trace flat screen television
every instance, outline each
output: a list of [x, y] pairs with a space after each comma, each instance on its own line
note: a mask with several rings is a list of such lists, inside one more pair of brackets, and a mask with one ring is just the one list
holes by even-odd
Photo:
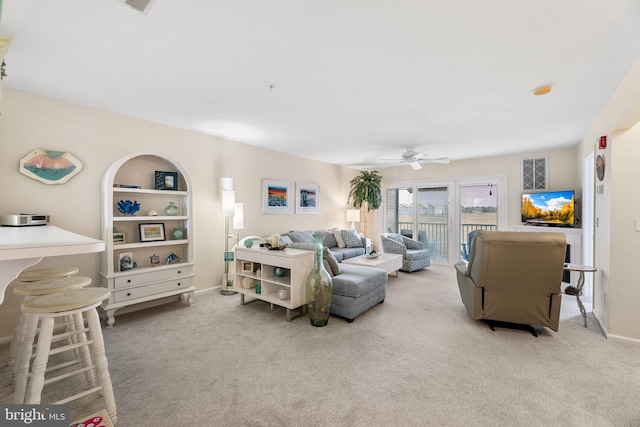
[[575, 193], [572, 189], [565, 191], [550, 191], [522, 194], [522, 221], [531, 225], [566, 227], [575, 227]]

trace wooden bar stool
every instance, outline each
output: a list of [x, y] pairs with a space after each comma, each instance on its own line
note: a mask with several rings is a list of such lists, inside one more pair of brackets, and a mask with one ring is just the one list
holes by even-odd
[[24, 271], [18, 275], [17, 279], [21, 281], [34, 281], [55, 278], [59, 278], [72, 276], [78, 273], [80, 270], [76, 267], [67, 266], [65, 267], [59, 267], [45, 268], [35, 269]]
[[[28, 315], [27, 326], [23, 348], [19, 360], [14, 397], [14, 404], [40, 404], [43, 387], [78, 374], [95, 370], [97, 381], [89, 382], [89, 388], [74, 395], [51, 403], [64, 404], [95, 392], [101, 392], [104, 400], [104, 407], [114, 423], [116, 422], [116, 405], [106, 357], [100, 321], [96, 308], [110, 295], [110, 291], [101, 287], [90, 287], [70, 291], [53, 293], [29, 299], [22, 304], [22, 311]], [[83, 362], [80, 368], [45, 379], [45, 373], [50, 355], [72, 350], [77, 348], [81, 351]], [[51, 343], [55, 318], [73, 315], [76, 328], [72, 332], [77, 335], [77, 343], [51, 349]], [[41, 327], [36, 348], [36, 354], [32, 368], [30, 386], [27, 394], [27, 387], [32, 346], [39, 319], [41, 322]], [[83, 315], [86, 316], [88, 328], [85, 328]]]
[[[44, 280], [30, 281], [22, 281], [18, 278], [11, 283], [15, 285], [13, 293], [24, 296], [24, 301], [30, 298], [45, 295], [54, 292], [59, 292], [82, 288], [91, 284], [91, 278], [83, 276], [64, 276], [59, 278], [49, 278]], [[8, 362], [7, 365], [12, 368], [14, 375], [16, 370], [14, 364], [22, 347], [27, 321], [27, 316], [23, 311], [19, 317], [13, 332], [9, 350]], [[59, 326], [68, 329], [74, 325], [69, 322], [73, 319], [69, 318], [66, 322]]]

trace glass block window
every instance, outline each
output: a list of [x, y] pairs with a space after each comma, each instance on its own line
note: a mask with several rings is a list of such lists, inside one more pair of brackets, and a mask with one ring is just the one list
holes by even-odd
[[547, 190], [547, 156], [543, 157], [522, 159], [522, 191], [538, 191]]

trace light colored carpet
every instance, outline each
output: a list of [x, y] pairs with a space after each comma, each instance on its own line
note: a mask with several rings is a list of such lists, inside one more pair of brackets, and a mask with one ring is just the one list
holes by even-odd
[[[240, 306], [240, 296], [221, 296], [217, 291], [198, 293], [191, 308], [179, 302], [116, 317], [116, 327], [104, 330], [107, 353], [118, 407], [118, 426], [440, 426], [640, 426], [640, 344], [604, 338], [590, 312], [588, 328], [584, 328], [574, 297], [564, 297], [559, 333], [538, 328], [538, 339], [527, 332], [499, 328], [493, 333], [485, 323], [472, 321], [461, 302], [452, 266], [436, 264], [425, 270], [389, 278], [387, 299], [350, 323], [333, 316], [325, 328], [313, 328], [305, 316], [286, 323], [283, 309], [261, 302]], [[94, 396], [72, 405], [72, 420], [100, 409], [100, 403]], [[0, 389], [0, 402], [11, 402], [10, 386]], [[7, 345], [0, 347], [0, 361], [6, 360]]]

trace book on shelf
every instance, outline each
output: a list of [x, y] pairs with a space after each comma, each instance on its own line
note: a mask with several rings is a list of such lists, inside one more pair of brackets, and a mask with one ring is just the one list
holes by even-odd
[[114, 184], [114, 187], [119, 188], [136, 188], [138, 189], [142, 187], [138, 185], [122, 184]]

